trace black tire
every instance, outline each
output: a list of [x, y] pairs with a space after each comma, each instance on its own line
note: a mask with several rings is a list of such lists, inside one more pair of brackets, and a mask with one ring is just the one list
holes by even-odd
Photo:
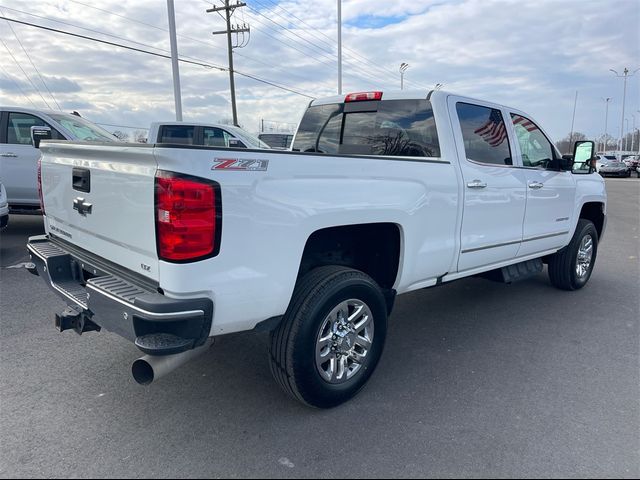
[[[552, 284], [559, 289], [571, 291], [580, 289], [585, 286], [591, 276], [597, 255], [598, 243], [598, 234], [594, 225], [591, 221], [584, 219], [579, 219], [575, 232], [569, 245], [554, 254], [550, 256], [548, 266], [549, 277]], [[583, 276], [579, 276], [576, 270], [578, 251], [582, 241], [589, 234], [593, 241], [593, 250], [590, 264], [586, 272]]]
[[[375, 281], [363, 272], [339, 266], [323, 266], [310, 271], [298, 281], [289, 306], [278, 328], [271, 333], [270, 356], [270, 365], [273, 376], [282, 389], [291, 396], [309, 406], [320, 408], [331, 408], [341, 404], [355, 396], [364, 386], [374, 371], [383, 352], [387, 329], [387, 308], [381, 289]], [[325, 320], [333, 308], [350, 299], [357, 299], [365, 303], [373, 317], [374, 334], [372, 344], [361, 366], [354, 376], [343, 383], [331, 384], [322, 377], [316, 365], [316, 341]]]

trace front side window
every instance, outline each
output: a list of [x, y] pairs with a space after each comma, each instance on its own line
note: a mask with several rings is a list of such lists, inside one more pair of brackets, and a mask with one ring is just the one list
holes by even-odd
[[206, 127], [203, 129], [204, 141], [204, 146], [224, 147], [228, 147], [229, 145], [228, 141], [229, 135], [227, 132], [219, 128], [213, 127]]
[[461, 126], [466, 156], [470, 160], [482, 163], [500, 165], [512, 165], [512, 159], [506, 127], [500, 110], [488, 107], [464, 103], [457, 103], [456, 108]]
[[440, 157], [440, 151], [435, 122], [430, 103], [426, 100], [385, 100], [368, 102], [313, 106], [308, 109], [301, 123], [293, 145], [293, 151], [315, 151], [328, 154], [348, 154], [419, 157]]
[[20, 144], [27, 145], [31, 144], [31, 126], [47, 126], [51, 128], [52, 132], [52, 139], [60, 139], [64, 140], [63, 136], [46, 122], [40, 118], [30, 114], [22, 113], [13, 112], [9, 113], [7, 137], [7, 143], [12, 144]]
[[76, 140], [87, 141], [112, 142], [117, 139], [110, 133], [96, 125], [78, 116], [74, 115], [51, 113], [50, 117], [71, 133]]
[[530, 120], [518, 114], [511, 114], [512, 120], [522, 155], [523, 166], [528, 167], [545, 168], [554, 160], [553, 147], [539, 128]]

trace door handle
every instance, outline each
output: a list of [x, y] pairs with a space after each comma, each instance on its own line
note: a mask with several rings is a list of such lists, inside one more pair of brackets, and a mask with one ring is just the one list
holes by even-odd
[[467, 187], [473, 189], [482, 189], [487, 187], [487, 183], [480, 180], [474, 180], [471, 182], [467, 183]]
[[527, 186], [532, 189], [540, 189], [544, 186], [543, 183], [537, 182], [532, 182]]
[[4, 153], [0, 154], [0, 157], [17, 158], [18, 156], [19, 155], [10, 152], [8, 153]]

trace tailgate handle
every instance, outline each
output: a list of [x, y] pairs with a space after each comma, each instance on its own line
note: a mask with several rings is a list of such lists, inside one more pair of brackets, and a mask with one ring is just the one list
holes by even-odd
[[77, 191], [88, 193], [90, 192], [90, 170], [82, 168], [73, 168], [72, 175], [72, 181], [73, 189]]

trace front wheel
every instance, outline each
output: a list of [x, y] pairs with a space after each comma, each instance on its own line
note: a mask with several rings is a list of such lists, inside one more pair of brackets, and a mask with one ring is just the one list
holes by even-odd
[[378, 284], [363, 272], [338, 266], [326, 266], [317, 268], [306, 274], [297, 284], [290, 304], [278, 328], [271, 333], [270, 363], [273, 376], [286, 393], [307, 405], [319, 408], [331, 408], [345, 402], [357, 394], [364, 386], [375, 369], [383, 351], [387, 328], [387, 311], [384, 297]]
[[582, 288], [588, 281], [592, 273], [596, 258], [598, 245], [598, 233], [593, 223], [585, 219], [579, 219], [574, 235], [569, 245], [552, 255], [549, 260], [548, 271], [551, 283], [557, 288], [565, 290], [576, 290]]

